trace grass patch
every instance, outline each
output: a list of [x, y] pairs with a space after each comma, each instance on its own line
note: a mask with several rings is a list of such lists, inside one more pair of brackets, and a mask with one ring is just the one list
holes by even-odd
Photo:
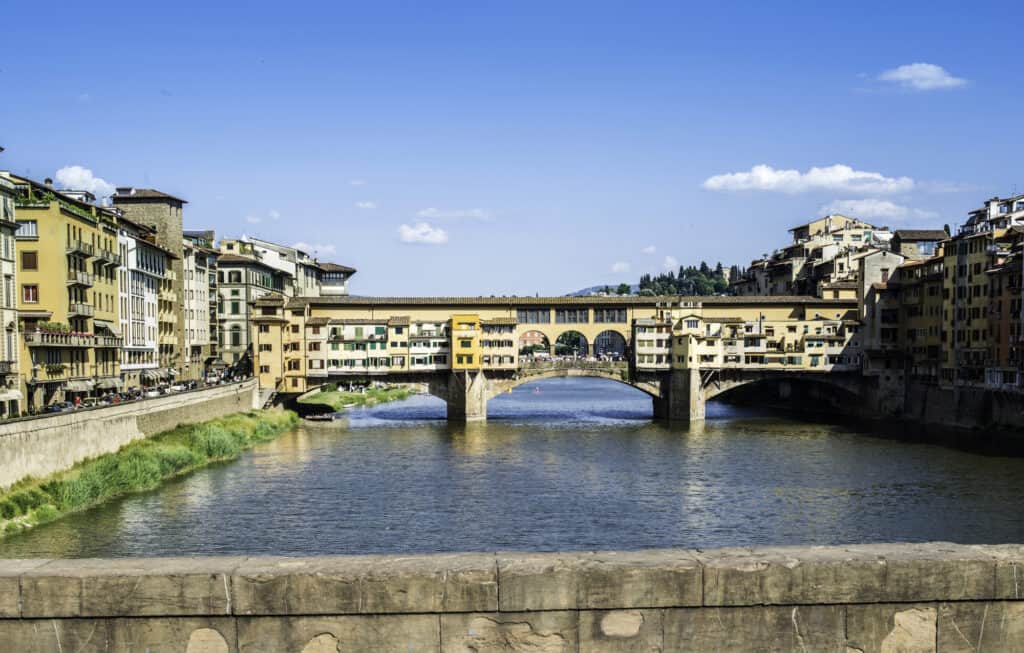
[[33, 526], [55, 520], [68, 513], [88, 508], [120, 496], [154, 489], [167, 479], [185, 474], [213, 463], [233, 459], [246, 449], [258, 443], [267, 441], [297, 426], [299, 420], [295, 413], [287, 411], [251, 411], [221, 418], [199, 424], [182, 426], [127, 445], [118, 451], [80, 463], [71, 469], [42, 480], [24, 479], [0, 496], [0, 532], [4, 535], [16, 533]]
[[362, 392], [351, 392], [337, 390], [335, 384], [329, 384], [324, 390], [310, 394], [300, 399], [300, 403], [327, 405], [339, 412], [344, 410], [348, 407], [358, 407], [371, 406], [377, 404], [403, 400], [412, 395], [411, 391], [402, 387], [376, 388], [367, 388]]

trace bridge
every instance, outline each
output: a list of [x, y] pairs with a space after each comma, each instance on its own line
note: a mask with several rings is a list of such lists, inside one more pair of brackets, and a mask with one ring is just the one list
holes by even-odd
[[784, 398], [796, 387], [814, 387], [821, 400], [834, 402], [839, 398], [878, 402], [879, 377], [865, 375], [856, 301], [805, 297], [721, 297], [379, 298], [357, 297], [289, 298], [272, 295], [256, 300], [253, 322], [254, 368], [262, 387], [286, 395], [300, 395], [325, 384], [381, 381], [417, 385], [446, 402], [449, 420], [485, 420], [488, 400], [524, 383], [558, 377], [593, 377], [626, 384], [651, 396], [655, 417], [684, 422], [705, 419], [705, 402], [751, 384], [773, 385]]

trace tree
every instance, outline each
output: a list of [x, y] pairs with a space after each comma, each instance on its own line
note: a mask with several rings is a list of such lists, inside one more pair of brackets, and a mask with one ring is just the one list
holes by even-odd
[[626, 283], [620, 283], [616, 290], [616, 294], [621, 295], [629, 295], [631, 292], [631, 286]]

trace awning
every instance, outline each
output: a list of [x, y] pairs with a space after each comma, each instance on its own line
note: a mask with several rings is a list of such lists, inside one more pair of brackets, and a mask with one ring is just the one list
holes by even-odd
[[120, 336], [115, 330], [115, 326], [112, 322], [96, 319], [93, 320], [94, 325], [94, 329], [97, 333], [101, 331], [108, 332], [104, 335]]
[[176, 370], [172, 368], [168, 368], [167, 373], [172, 377], [177, 376], [177, 374], [178, 374]]
[[104, 378], [97, 381], [95, 385], [96, 389], [105, 390], [119, 390], [121, 387], [121, 380], [118, 378]]
[[153, 369], [145, 369], [140, 372], [140, 377], [141, 379], [153, 381], [154, 380], [159, 380], [160, 378], [159, 370]]
[[0, 391], [0, 401], [4, 401], [19, 400], [23, 398], [22, 394], [19, 390], [13, 389], [7, 389], [9, 390]]
[[71, 392], [88, 392], [92, 390], [92, 381], [68, 381], [64, 386], [64, 390]]

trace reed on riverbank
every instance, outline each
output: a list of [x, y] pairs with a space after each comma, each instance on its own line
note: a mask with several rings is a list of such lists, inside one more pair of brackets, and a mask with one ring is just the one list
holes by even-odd
[[288, 411], [250, 411], [178, 428], [130, 443], [119, 450], [78, 464], [69, 470], [55, 474], [45, 479], [25, 479], [0, 495], [0, 538], [56, 519], [66, 514], [89, 508], [114, 498], [132, 493], [152, 490], [168, 479], [185, 474], [217, 462], [232, 460], [253, 445], [270, 440], [295, 427], [299, 421], [295, 413]]

